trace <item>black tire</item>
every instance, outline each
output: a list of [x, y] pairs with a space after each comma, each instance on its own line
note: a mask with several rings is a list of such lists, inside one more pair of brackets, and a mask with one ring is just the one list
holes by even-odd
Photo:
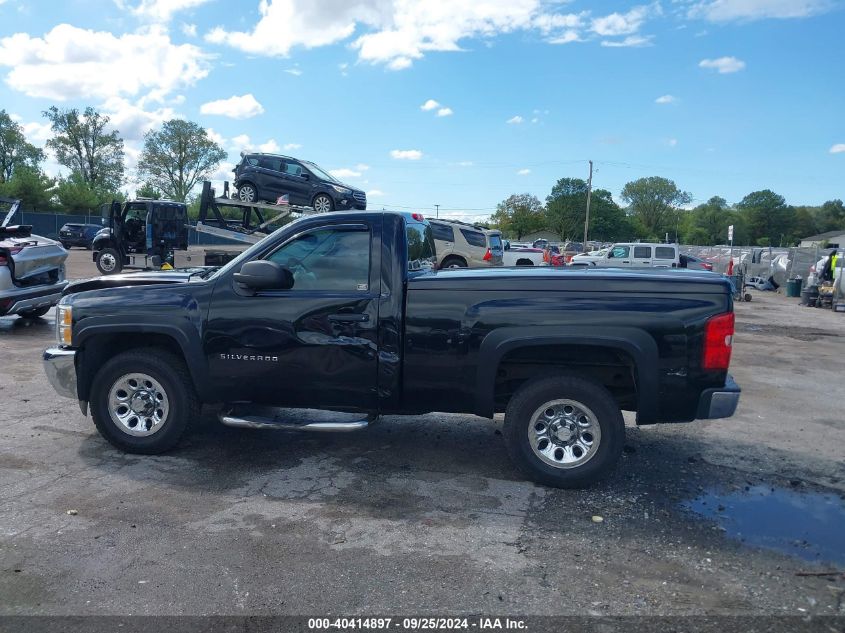
[[121, 257], [117, 250], [109, 247], [98, 252], [97, 256], [96, 265], [101, 274], [106, 275], [121, 273], [123, 264]]
[[534, 264], [532, 260], [522, 258], [524, 259], [518, 259], [516, 262], [516, 266], [533, 266]]
[[64, 242], [61, 242], [62, 247], [66, 250], [70, 250], [71, 246], [68, 244]]
[[440, 269], [458, 268], [464, 268], [468, 267], [466, 260], [460, 257], [454, 256], [450, 256], [445, 258], [441, 264]]
[[[164, 350], [130, 350], [117, 355], [103, 365], [94, 378], [90, 394], [90, 406], [93, 420], [100, 434], [114, 446], [126, 452], [142, 454], [159, 454], [167, 451], [177, 444], [191, 420], [199, 417], [200, 405], [188, 371], [182, 359]], [[154, 379], [164, 391], [168, 408], [159, 429], [146, 436], [137, 436], [123, 430], [110, 413], [110, 395], [112, 390], [123, 377], [132, 374], [143, 374]]]
[[[610, 393], [604, 386], [592, 381], [572, 376], [558, 376], [529, 381], [516, 392], [508, 403], [503, 430], [507, 451], [512, 461], [532, 480], [543, 485], [562, 488], [580, 488], [588, 486], [607, 476], [616, 464], [622, 452], [625, 435], [625, 427], [621, 411]], [[580, 465], [567, 468], [550, 465], [536, 454], [529, 440], [529, 430], [535, 426], [534, 414], [545, 405], [561, 399], [574, 401], [587, 407], [594, 416], [599, 427], [600, 435], [598, 446], [593, 454]]]
[[251, 182], [243, 182], [238, 188], [238, 198], [244, 202], [259, 202], [259, 196], [257, 188]]
[[22, 311], [18, 313], [20, 317], [29, 319], [42, 317], [48, 312], [51, 306], [45, 306], [37, 309]]
[[312, 202], [312, 207], [318, 212], [329, 212], [334, 211], [334, 202], [331, 197], [325, 194], [319, 194], [315, 196]]

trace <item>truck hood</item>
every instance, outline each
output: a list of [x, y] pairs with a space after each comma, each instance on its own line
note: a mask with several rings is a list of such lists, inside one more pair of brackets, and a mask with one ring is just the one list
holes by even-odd
[[67, 286], [63, 293], [65, 295], [106, 288], [187, 283], [192, 277], [199, 279], [199, 274], [213, 269], [215, 267], [195, 267], [166, 271], [144, 271], [97, 277], [73, 282]]

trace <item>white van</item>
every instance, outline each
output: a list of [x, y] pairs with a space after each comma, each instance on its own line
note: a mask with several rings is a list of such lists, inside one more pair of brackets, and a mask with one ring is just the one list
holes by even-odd
[[679, 252], [677, 244], [647, 243], [616, 243], [608, 249], [604, 255], [584, 255], [573, 259], [570, 266], [599, 266], [606, 267], [639, 268], [647, 267], [654, 268], [677, 268], [679, 264]]

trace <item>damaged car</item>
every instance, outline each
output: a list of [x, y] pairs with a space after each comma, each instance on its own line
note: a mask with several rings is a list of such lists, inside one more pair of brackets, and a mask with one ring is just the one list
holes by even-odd
[[0, 227], [0, 316], [18, 315], [24, 318], [34, 318], [42, 316], [53, 306], [57, 304], [67, 283], [65, 276], [65, 263], [68, 253], [59, 242], [31, 234], [31, 226], [9, 224], [20, 206], [20, 200], [0, 198], [0, 206], [8, 206], [8, 210]]

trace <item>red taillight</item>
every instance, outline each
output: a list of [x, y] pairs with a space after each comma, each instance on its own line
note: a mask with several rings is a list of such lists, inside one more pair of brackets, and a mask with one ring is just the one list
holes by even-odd
[[492, 258], [492, 254], [490, 249], [488, 248], [483, 258], [484, 261], [490, 261]]
[[735, 317], [733, 312], [712, 317], [705, 323], [704, 344], [702, 358], [702, 369], [707, 370], [727, 370], [730, 362], [735, 323]]
[[713, 265], [710, 263], [704, 262], [703, 264], [703, 268], [708, 271], [712, 271], [713, 269]]
[[411, 214], [412, 219], [416, 221], [424, 221], [424, 216], [420, 213], [416, 213], [416, 212]]

